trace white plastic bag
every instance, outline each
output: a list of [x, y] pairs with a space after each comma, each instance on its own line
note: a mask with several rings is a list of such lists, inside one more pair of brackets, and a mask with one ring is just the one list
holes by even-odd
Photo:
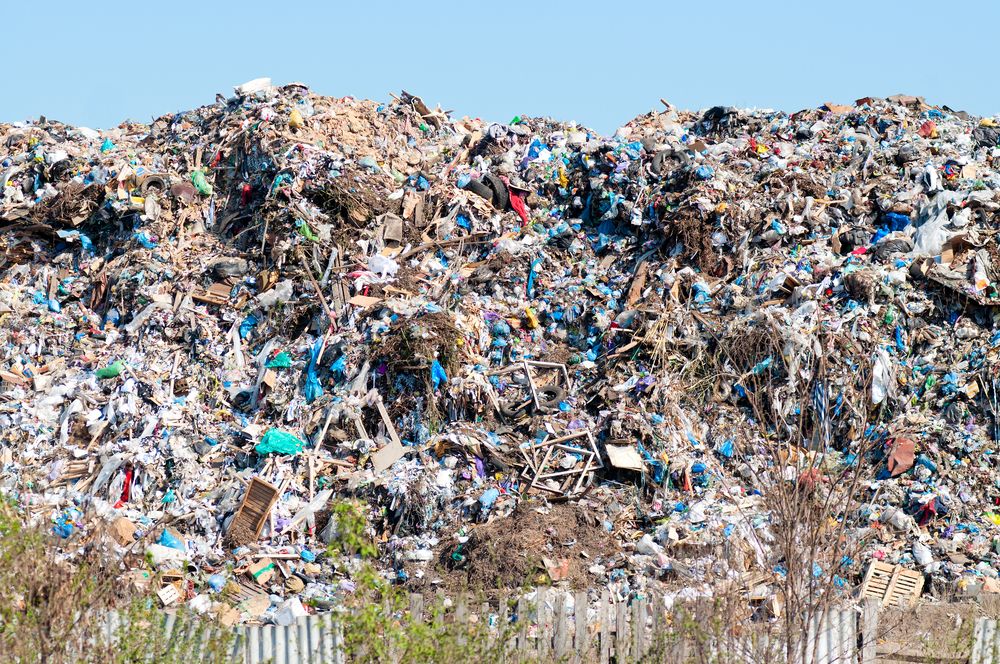
[[376, 254], [369, 258], [368, 265], [368, 269], [383, 278], [388, 277], [394, 277], [399, 269], [399, 265], [393, 259], [378, 254]]
[[925, 545], [919, 541], [915, 541], [912, 546], [912, 552], [916, 563], [922, 567], [926, 567], [934, 562], [934, 559], [931, 550]]
[[887, 396], [891, 396], [893, 392], [893, 369], [891, 359], [884, 349], [878, 349], [874, 363], [872, 390], [872, 403], [879, 404], [883, 402]]

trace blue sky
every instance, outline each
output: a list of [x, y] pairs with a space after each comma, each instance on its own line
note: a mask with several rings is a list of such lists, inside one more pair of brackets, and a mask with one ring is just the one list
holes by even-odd
[[51, 0], [47, 3], [4, 2], [0, 47], [6, 62], [0, 80], [0, 122], [40, 116], [99, 128], [116, 125], [125, 118], [143, 120], [212, 102], [217, 91], [229, 95], [234, 85], [259, 76], [271, 76], [277, 84], [300, 80], [321, 94], [387, 99], [389, 92], [404, 89], [461, 114], [505, 121], [518, 114], [543, 115], [578, 121], [606, 134], [635, 115], [660, 107], [661, 97], [680, 107], [696, 109], [718, 104], [779, 108], [793, 111], [831, 101], [846, 103], [864, 95], [919, 94], [929, 101], [980, 114], [1000, 113], [1000, 89], [993, 74], [997, 55], [993, 34], [1000, 18], [1000, 2], [842, 1], [825, 3], [758, 0], [699, 2], [558, 2], [517, 0], [449, 2], [230, 1], [147, 0], [74, 2]]

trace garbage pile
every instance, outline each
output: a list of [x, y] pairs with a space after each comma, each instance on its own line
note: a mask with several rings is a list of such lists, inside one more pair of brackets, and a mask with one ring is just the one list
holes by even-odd
[[[689, 589], [780, 567], [761, 488], [790, 476], [765, 451], [777, 439], [820, 458], [825, 482], [862, 466], [861, 509], [848, 515], [852, 537], [868, 542], [846, 577], [874, 559], [921, 570], [937, 588], [992, 588], [1000, 525], [1000, 488], [992, 458], [997, 446], [997, 198], [1000, 124], [902, 95], [788, 113], [718, 107], [695, 113], [671, 108], [644, 114], [606, 138], [575, 123], [519, 116], [504, 124], [451, 116], [405, 91], [387, 103], [316, 95], [301, 83], [277, 87], [260, 78], [201, 108], [99, 131], [43, 119], [0, 126], [0, 318], [5, 340], [0, 361], [0, 487], [33, 521], [48, 521], [67, 551], [108, 532], [141, 582], [150, 564], [163, 574], [163, 604], [187, 602], [225, 621], [284, 621], [331, 605], [352, 587], [352, 565], [326, 551], [339, 537], [335, 505], [346, 499], [362, 501], [381, 570], [396, 583], [442, 584], [455, 579], [521, 587], [528, 569], [539, 581], [631, 590], [656, 582]], [[486, 531], [506, 536], [504, 548], [491, 551]]]

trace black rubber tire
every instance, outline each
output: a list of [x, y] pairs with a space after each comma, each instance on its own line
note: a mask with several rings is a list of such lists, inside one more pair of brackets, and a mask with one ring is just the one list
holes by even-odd
[[509, 204], [509, 195], [506, 184], [497, 176], [491, 173], [487, 173], [482, 180], [493, 192], [492, 200], [493, 204], [498, 210], [502, 211], [506, 210]]
[[537, 394], [539, 406], [543, 409], [556, 409], [566, 396], [566, 390], [557, 386], [550, 385], [538, 389]]
[[474, 193], [487, 200], [492, 202], [493, 194], [492, 189], [482, 182], [478, 180], [470, 180], [465, 189]]
[[515, 419], [525, 412], [531, 401], [521, 402], [522, 403], [512, 402], [504, 402], [500, 403], [499, 410], [502, 416], [509, 419]]

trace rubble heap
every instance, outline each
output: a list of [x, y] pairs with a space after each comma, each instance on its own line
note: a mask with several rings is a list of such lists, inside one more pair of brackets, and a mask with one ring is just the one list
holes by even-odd
[[621, 592], [657, 579], [691, 587], [780, 564], [766, 542], [771, 519], [759, 489], [787, 474], [764, 451], [771, 440], [788, 440], [833, 480], [862, 464], [864, 509], [849, 516], [853, 535], [872, 535], [848, 576], [870, 558], [919, 569], [939, 585], [995, 584], [1000, 488], [993, 460], [997, 445], [997, 227], [1000, 124], [901, 96], [789, 113], [716, 107], [696, 114], [671, 108], [639, 116], [609, 137], [553, 119], [517, 117], [505, 124], [451, 116], [404, 92], [387, 103], [316, 95], [300, 84], [277, 87], [258, 79], [204, 107], [100, 132], [47, 120], [0, 125], [0, 318], [5, 340], [0, 358], [0, 485], [31, 519], [49, 519], [67, 550], [109, 531], [137, 571], [151, 563], [164, 573], [163, 602], [193, 601], [223, 609], [229, 620], [272, 619], [328, 604], [350, 588], [349, 569], [323, 550], [338, 534], [330, 506], [345, 498], [363, 501], [383, 572], [399, 582], [436, 584], [454, 579], [520, 588], [525, 575], [591, 587], [612, 584]]

